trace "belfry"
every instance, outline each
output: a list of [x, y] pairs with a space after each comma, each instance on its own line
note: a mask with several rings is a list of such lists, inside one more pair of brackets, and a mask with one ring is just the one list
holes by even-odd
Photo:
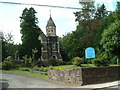
[[39, 37], [39, 40], [41, 40], [42, 46], [41, 55], [41, 59], [47, 61], [49, 59], [53, 59], [53, 58], [58, 60], [62, 60], [62, 59], [59, 49], [59, 45], [58, 36], [56, 34], [56, 26], [50, 14], [50, 17], [47, 23], [46, 28], [46, 36], [41, 30], [41, 33]]

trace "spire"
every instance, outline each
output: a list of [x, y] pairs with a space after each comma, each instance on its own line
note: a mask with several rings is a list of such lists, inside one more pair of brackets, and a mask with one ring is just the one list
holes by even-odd
[[50, 17], [47, 23], [46, 27], [52, 26], [56, 27], [56, 26], [53, 20], [52, 21], [51, 13], [50, 11]]

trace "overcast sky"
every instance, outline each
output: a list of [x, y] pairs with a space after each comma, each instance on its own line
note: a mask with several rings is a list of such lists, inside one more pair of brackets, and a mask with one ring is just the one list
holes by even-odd
[[[76, 26], [75, 17], [73, 13], [74, 12], [78, 11], [79, 10], [62, 9], [58, 8], [44, 7], [33, 6], [19, 5], [13, 5], [0, 3], [0, 31], [3, 31], [4, 33], [11, 32], [14, 36], [14, 42], [17, 43], [21, 42], [20, 27], [20, 19], [19, 17], [21, 16], [23, 9], [27, 7], [28, 8], [32, 7], [36, 10], [37, 14], [36, 15], [38, 19], [39, 23], [38, 25], [46, 35], [46, 27], [45, 29], [48, 19], [49, 19], [50, 11], [51, 9], [51, 14], [54, 22], [55, 22], [57, 30], [56, 28], [56, 31], [58, 36], [60, 36], [64, 35], [69, 32], [76, 30]], [[33, 4], [50, 5], [60, 6], [71, 7], [75, 7], [80, 8], [79, 0], [0, 0], [0, 1], [9, 2], [27, 3]], [[120, 1], [120, 0], [96, 0], [96, 4], [100, 3], [100, 4], [104, 3], [106, 6], [108, 10], [112, 10], [113, 11], [115, 9], [116, 1]]]

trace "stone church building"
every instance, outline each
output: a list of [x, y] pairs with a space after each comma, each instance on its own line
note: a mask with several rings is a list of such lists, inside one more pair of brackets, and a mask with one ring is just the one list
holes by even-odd
[[39, 41], [40, 40], [42, 44], [41, 57], [42, 60], [47, 61], [49, 59], [53, 59], [54, 58], [58, 60], [62, 60], [61, 53], [60, 55], [59, 47], [58, 36], [56, 34], [56, 26], [53, 20], [52, 19], [51, 14], [50, 17], [47, 23], [46, 28], [46, 36], [41, 30], [41, 33], [39, 37]]

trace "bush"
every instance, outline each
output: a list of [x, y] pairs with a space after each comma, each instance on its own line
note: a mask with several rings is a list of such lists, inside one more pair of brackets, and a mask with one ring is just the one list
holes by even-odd
[[29, 71], [29, 68], [19, 68], [20, 71]]
[[53, 66], [57, 66], [59, 61], [56, 59], [49, 59], [49, 64]]
[[42, 67], [38, 69], [40, 70], [39, 71], [47, 72], [49, 68]]
[[96, 66], [107, 66], [111, 63], [110, 62], [108, 58], [108, 56], [104, 51], [103, 53], [99, 54], [96, 59], [93, 60], [93, 64]]
[[71, 62], [59, 61], [58, 60], [58, 64], [61, 65], [71, 65]]
[[46, 67], [49, 66], [49, 62], [47, 61], [41, 61], [36, 65], [39, 67], [44, 66], [42, 67]]
[[9, 60], [5, 60], [2, 64], [2, 69], [7, 70], [13, 69], [17, 69], [18, 68], [13, 62]]
[[88, 64], [88, 60], [86, 59], [82, 59], [82, 64]]
[[39, 70], [38, 66], [34, 66], [33, 69], [34, 70], [39, 71]]
[[72, 64], [76, 66], [81, 66], [82, 59], [78, 57], [74, 57], [76, 58], [73, 58]]

